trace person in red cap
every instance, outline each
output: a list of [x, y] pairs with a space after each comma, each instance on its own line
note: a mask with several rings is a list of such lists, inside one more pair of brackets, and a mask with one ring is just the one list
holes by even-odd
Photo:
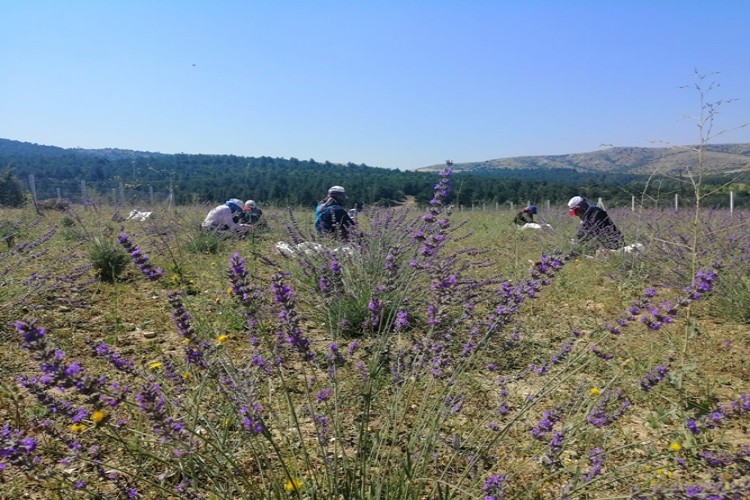
[[243, 213], [241, 221], [243, 223], [253, 225], [257, 224], [260, 220], [263, 212], [257, 205], [257, 203], [253, 200], [247, 200], [243, 207]]
[[595, 245], [599, 248], [603, 248], [612, 250], [620, 248], [624, 246], [624, 239], [622, 234], [617, 228], [604, 209], [590, 205], [584, 197], [580, 196], [575, 196], [569, 200], [568, 204], [570, 216], [576, 216], [580, 218], [581, 223], [576, 235], [576, 239], [578, 243], [590, 246]]

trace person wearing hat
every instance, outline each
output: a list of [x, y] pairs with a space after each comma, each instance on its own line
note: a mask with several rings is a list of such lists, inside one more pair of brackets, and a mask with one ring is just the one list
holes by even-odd
[[575, 238], [578, 243], [589, 245], [596, 245], [597, 249], [602, 248], [613, 250], [624, 246], [624, 239], [622, 234], [617, 228], [604, 209], [590, 205], [584, 197], [580, 196], [575, 196], [568, 201], [569, 215], [579, 217], [581, 222]]
[[253, 200], [247, 200], [244, 205], [243, 212], [240, 222], [246, 224], [254, 225], [259, 222], [263, 212], [259, 207], [258, 209], [256, 202]]
[[533, 204], [526, 207], [520, 212], [516, 215], [514, 219], [514, 223], [519, 226], [522, 226], [527, 223], [534, 223], [534, 215], [537, 214], [537, 207]]
[[346, 200], [346, 196], [345, 189], [341, 186], [332, 186], [328, 191], [326, 198], [320, 201], [317, 206], [315, 212], [315, 227], [319, 234], [327, 234], [346, 239], [348, 238], [350, 229], [356, 224], [343, 207]]
[[228, 200], [223, 204], [216, 207], [209, 212], [201, 225], [202, 230], [234, 235], [241, 235], [246, 233], [249, 226], [238, 223], [242, 214], [243, 202], [239, 199], [233, 198]]

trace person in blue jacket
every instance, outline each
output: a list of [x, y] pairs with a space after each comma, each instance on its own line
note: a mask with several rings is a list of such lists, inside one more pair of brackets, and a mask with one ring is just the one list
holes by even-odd
[[521, 226], [528, 223], [534, 223], [534, 215], [537, 214], [537, 207], [533, 204], [526, 207], [514, 217], [514, 224]]
[[570, 216], [576, 216], [580, 218], [581, 222], [575, 238], [578, 243], [612, 250], [620, 248], [624, 246], [624, 240], [623, 236], [604, 209], [590, 205], [584, 197], [580, 196], [575, 196], [569, 200], [568, 204]]
[[319, 234], [325, 234], [334, 236], [343, 239], [348, 239], [351, 228], [355, 225], [354, 221], [349, 215], [343, 206], [346, 200], [346, 196], [345, 189], [341, 186], [332, 186], [328, 191], [327, 197], [319, 202], [315, 211], [315, 227]]

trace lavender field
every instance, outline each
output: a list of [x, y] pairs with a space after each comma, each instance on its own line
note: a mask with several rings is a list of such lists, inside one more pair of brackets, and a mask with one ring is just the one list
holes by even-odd
[[[610, 209], [627, 242], [644, 244], [644, 252], [594, 258], [570, 243], [577, 225], [564, 208], [541, 210], [538, 217], [552, 227], [536, 231], [517, 230], [505, 212], [455, 212], [449, 207], [450, 173], [445, 171], [429, 207], [363, 210], [355, 236], [345, 244], [314, 235], [311, 209], [264, 210], [267, 223], [242, 240], [225, 240], [197, 231], [208, 206], [164, 208], [145, 221], [126, 220], [128, 208], [75, 207], [68, 212], [0, 209], [0, 419], [0, 495], [4, 498], [375, 498], [379, 499], [640, 498], [746, 498], [750, 487], [750, 233], [748, 213], [704, 209]], [[326, 248], [286, 256], [275, 249], [280, 240], [292, 245], [314, 240]]]

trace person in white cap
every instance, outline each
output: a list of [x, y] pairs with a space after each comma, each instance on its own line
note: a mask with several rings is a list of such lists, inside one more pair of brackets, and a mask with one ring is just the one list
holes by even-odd
[[241, 220], [242, 223], [253, 225], [258, 223], [263, 213], [254, 200], [247, 200], [244, 205], [243, 210], [243, 214]]
[[205, 231], [211, 231], [233, 235], [242, 235], [247, 232], [248, 226], [238, 222], [242, 212], [243, 202], [239, 199], [233, 198], [228, 200], [223, 204], [216, 207], [209, 212], [200, 227]]
[[575, 196], [568, 201], [569, 215], [580, 217], [581, 223], [575, 238], [578, 243], [590, 245], [593, 244], [599, 248], [603, 248], [612, 250], [620, 248], [624, 246], [624, 240], [623, 236], [604, 209], [590, 205], [584, 197], [580, 196]]
[[319, 202], [315, 211], [315, 227], [318, 233], [331, 235], [344, 239], [348, 238], [350, 229], [356, 224], [343, 207], [346, 200], [346, 196], [345, 189], [341, 186], [336, 185], [331, 187], [328, 191], [327, 197]]

